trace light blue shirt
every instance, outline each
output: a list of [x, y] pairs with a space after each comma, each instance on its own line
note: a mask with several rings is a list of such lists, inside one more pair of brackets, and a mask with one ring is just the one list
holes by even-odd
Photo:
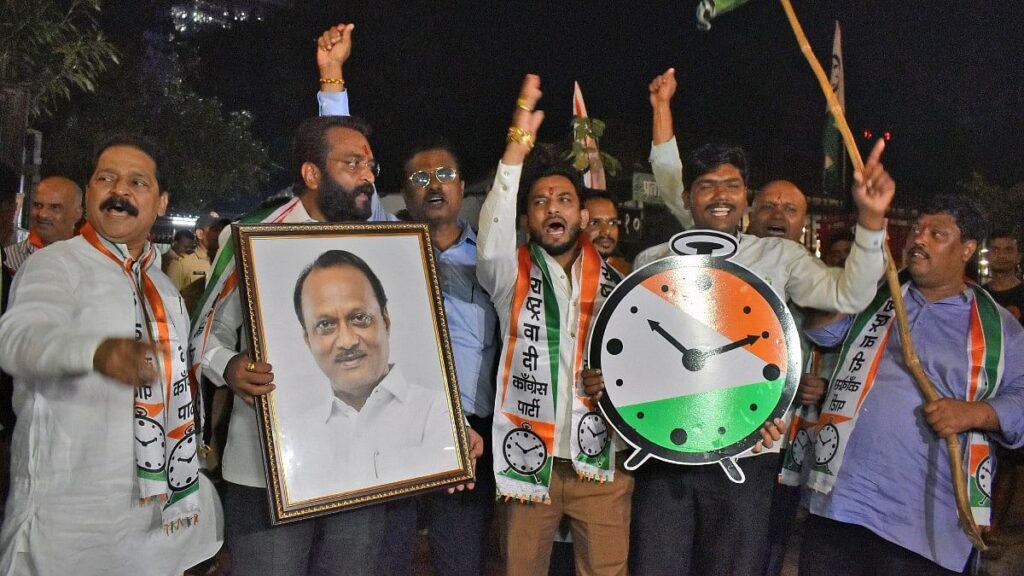
[[[950, 570], [963, 571], [972, 546], [959, 527], [946, 447], [920, 413], [922, 398], [903, 360], [899, 333], [893, 325], [878, 367], [875, 383], [859, 411], [856, 428], [849, 439], [841, 469], [830, 495], [811, 491], [810, 510], [817, 515], [866, 527], [881, 537], [925, 557]], [[942, 397], [965, 400], [968, 366], [967, 337], [973, 293], [969, 290], [936, 302], [928, 302], [912, 284], [904, 298], [914, 343], [925, 371]], [[1003, 308], [1004, 374], [997, 392], [987, 400], [998, 415], [1002, 431], [988, 436], [1014, 450], [1024, 445], [1024, 335], [1024, 329]], [[805, 331], [808, 337], [825, 347], [840, 343], [852, 324], [852, 315], [829, 326]]]
[[496, 389], [495, 359], [498, 351], [497, 316], [489, 295], [479, 283], [476, 277], [477, 249], [477, 235], [468, 224], [460, 222], [462, 233], [458, 241], [443, 252], [435, 250], [438, 271], [463, 408], [466, 414], [485, 418], [492, 414]]

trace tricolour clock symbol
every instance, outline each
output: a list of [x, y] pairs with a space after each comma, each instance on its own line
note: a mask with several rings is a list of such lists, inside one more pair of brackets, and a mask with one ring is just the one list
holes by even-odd
[[822, 427], [818, 433], [815, 448], [815, 463], [818, 465], [824, 465], [831, 461], [837, 452], [840, 436], [838, 429], [835, 425], [830, 422]]
[[505, 437], [502, 444], [504, 457], [509, 467], [517, 473], [525, 475], [534, 475], [542, 469], [547, 459], [547, 450], [543, 440], [527, 426], [523, 426], [510, 431]]
[[636, 450], [624, 465], [632, 470], [649, 457], [680, 464], [705, 464], [723, 461], [750, 449], [760, 438], [759, 430], [766, 421], [783, 415], [791, 404], [799, 378], [800, 354], [797, 330], [786, 304], [762, 278], [728, 259], [737, 245], [736, 238], [708, 231], [678, 235], [671, 243], [699, 250], [705, 255], [670, 256], [649, 264], [624, 279], [609, 296], [595, 320], [588, 347], [589, 366], [602, 370], [606, 390], [599, 404], [610, 425]]
[[577, 434], [580, 447], [582, 452], [586, 455], [592, 457], [599, 456], [604, 450], [609, 440], [607, 426], [603, 417], [598, 412], [589, 412], [582, 417], [577, 428]]

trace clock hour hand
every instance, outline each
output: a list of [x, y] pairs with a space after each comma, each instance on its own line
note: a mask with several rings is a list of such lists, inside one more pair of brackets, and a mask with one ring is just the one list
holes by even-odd
[[691, 371], [698, 371], [703, 368], [707, 359], [715, 355], [719, 354], [747, 345], [755, 343], [760, 337], [756, 335], [748, 335], [747, 337], [713, 349], [709, 350], [689, 349], [683, 356], [683, 364], [685, 368]]
[[702, 353], [705, 358], [715, 355], [730, 351], [737, 348], [754, 344], [759, 340], [760, 336], [751, 334], [741, 339], [713, 349], [705, 351]]
[[652, 330], [660, 335], [677, 349], [685, 355], [691, 351], [688, 349], [684, 346], [662, 327], [659, 322], [649, 319], [648, 323]]

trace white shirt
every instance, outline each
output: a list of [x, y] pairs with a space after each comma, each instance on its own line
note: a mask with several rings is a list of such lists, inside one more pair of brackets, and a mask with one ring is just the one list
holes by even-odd
[[[159, 505], [138, 505], [135, 482], [133, 389], [92, 371], [94, 351], [103, 340], [113, 337], [135, 338], [134, 293], [121, 268], [80, 237], [52, 244], [26, 261], [16, 276], [7, 313], [0, 320], [0, 365], [14, 376], [14, 408], [18, 418], [12, 442], [11, 492], [0, 538], [0, 574], [133, 574], [176, 575], [214, 554], [221, 546], [219, 502], [210, 482], [200, 475], [200, 523], [167, 535], [163, 530]], [[156, 264], [147, 272], [159, 291], [181, 342], [187, 342], [189, 324], [183, 300]]]
[[[516, 237], [516, 202], [522, 165], [512, 166], [499, 163], [494, 183], [482, 206], [479, 220], [477, 278], [491, 296], [500, 322], [503, 337], [506, 347], [510, 328], [511, 308], [518, 271]], [[560, 339], [555, 422], [555, 429], [561, 432], [555, 440], [553, 457], [570, 458], [571, 412], [577, 383], [573, 369], [578, 338], [586, 338], [588, 334], [578, 334], [581, 263], [582, 259], [577, 257], [572, 266], [571, 277], [546, 251], [540, 250], [551, 273], [551, 279], [560, 315]], [[500, 411], [501, 386], [500, 382], [494, 411]]]
[[434, 391], [408, 382], [400, 369], [392, 365], [389, 372], [371, 393], [362, 408], [357, 410], [336, 397], [329, 383], [318, 382], [319, 393], [313, 392], [307, 397], [315, 400], [291, 421], [291, 425], [284, 423], [283, 448], [286, 495], [293, 502], [433, 475], [459, 469], [458, 460], [448, 404], [441, 389]]

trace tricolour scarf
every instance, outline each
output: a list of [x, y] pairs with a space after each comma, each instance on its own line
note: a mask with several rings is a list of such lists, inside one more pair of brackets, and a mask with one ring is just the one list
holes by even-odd
[[[830, 493], [841, 467], [846, 446], [856, 424], [860, 409], [873, 386], [880, 360], [890, 334], [895, 315], [893, 303], [887, 287], [883, 286], [869, 306], [856, 317], [843, 344], [840, 359], [825, 398], [817, 427], [819, 436], [815, 445], [814, 463], [810, 473], [809, 486], [819, 492]], [[1002, 376], [1004, 355], [1002, 323], [997, 306], [985, 290], [973, 284], [968, 285], [973, 294], [965, 358], [968, 366], [968, 380], [964, 400], [981, 401], [996, 393]], [[970, 503], [976, 524], [989, 525], [991, 500], [979, 486], [983, 468], [990, 456], [990, 446], [984, 434], [970, 430], [963, 463], [966, 470]], [[833, 427], [837, 433], [821, 434], [826, 425]], [[902, 290], [905, 295], [909, 284], [904, 284]]]
[[199, 463], [196, 449], [199, 442], [194, 398], [197, 391], [189, 385], [185, 349], [165, 302], [148, 273], [157, 258], [152, 244], [147, 243], [141, 258], [137, 261], [101, 236], [87, 223], [80, 232], [87, 242], [121, 268], [134, 293], [136, 339], [157, 344], [159, 351], [150, 358], [158, 376], [155, 382], [137, 387], [135, 391], [133, 428], [135, 440], [136, 481], [141, 503], [159, 501], [162, 505], [161, 514], [165, 530], [169, 532], [191, 525], [199, 519]]
[[[494, 421], [495, 467], [497, 490], [500, 495], [525, 501], [548, 502], [553, 448], [561, 434], [570, 434], [571, 461], [578, 475], [589, 480], [610, 481], [614, 475], [614, 452], [609, 438], [600, 453], [590, 456], [581, 450], [579, 436], [575, 434], [584, 418], [603, 418], [596, 410], [596, 403], [583, 394], [578, 382], [591, 322], [601, 304], [619, 280], [619, 275], [601, 257], [588, 239], [581, 238], [581, 271], [577, 341], [572, 370], [573, 402], [571, 431], [558, 430], [555, 425], [560, 365], [561, 314], [546, 261], [539, 247], [531, 244], [518, 249], [518, 271], [500, 380], [502, 389], [497, 397]], [[547, 458], [528, 475], [515, 470], [502, 455], [505, 449], [530, 451], [539, 450], [540, 446], [515, 445], [517, 437], [540, 438]]]
[[[193, 383], [198, 383], [201, 379], [201, 365], [213, 324], [213, 320], [218, 308], [237, 286], [236, 260], [235, 255], [236, 248], [233, 237], [223, 244], [217, 254], [203, 294], [192, 320], [189, 351], [192, 363], [189, 373]], [[300, 199], [296, 197], [279, 207], [257, 211], [240, 219], [240, 223], [281, 223], [299, 203]]]

